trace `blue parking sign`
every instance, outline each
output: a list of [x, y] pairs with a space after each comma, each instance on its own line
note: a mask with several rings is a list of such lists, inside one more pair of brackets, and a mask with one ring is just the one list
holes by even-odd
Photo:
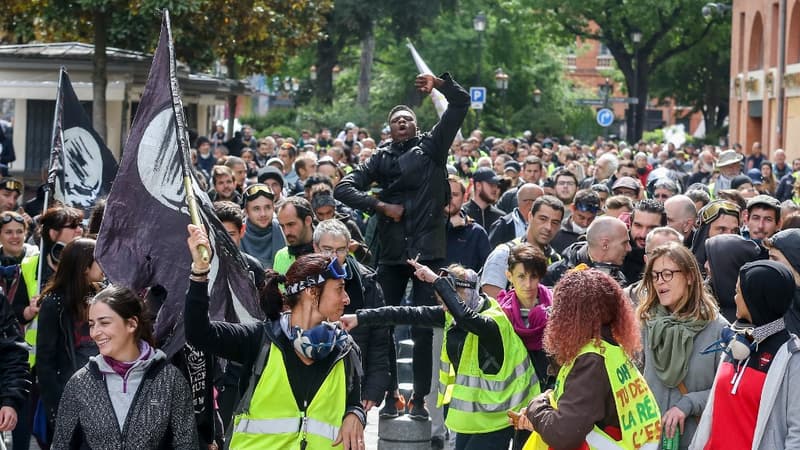
[[470, 87], [470, 97], [472, 103], [486, 103], [486, 87]]
[[596, 119], [597, 123], [602, 127], [607, 127], [614, 123], [614, 114], [612, 110], [608, 108], [602, 108], [597, 111]]

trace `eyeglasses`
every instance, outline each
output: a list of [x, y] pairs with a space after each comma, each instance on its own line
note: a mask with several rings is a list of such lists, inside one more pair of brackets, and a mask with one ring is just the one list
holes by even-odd
[[20, 181], [13, 179], [6, 179], [1, 181], [0, 182], [0, 188], [11, 191], [16, 191], [21, 194], [23, 185]]
[[659, 278], [666, 282], [670, 282], [673, 278], [675, 273], [683, 272], [680, 270], [673, 270], [665, 269], [659, 272], [657, 271], [651, 271], [651, 276], [653, 279], [653, 283], [658, 282]]
[[15, 221], [21, 224], [25, 225], [25, 221], [23, 217], [21, 215], [15, 214], [6, 213], [1, 216], [0, 221], [3, 225], [10, 223], [11, 221]]
[[740, 210], [738, 206], [728, 201], [717, 201], [709, 204], [700, 211], [700, 218], [703, 224], [707, 224], [717, 219], [720, 215], [725, 214], [737, 217], [738, 218], [740, 214]]
[[323, 284], [326, 280], [334, 280], [348, 278], [348, 273], [346, 264], [340, 264], [337, 258], [332, 258], [331, 261], [323, 272], [316, 276], [310, 276], [305, 279], [286, 286], [286, 295], [290, 296], [295, 295], [307, 288]]
[[269, 186], [262, 184], [254, 184], [246, 188], [244, 192], [244, 199], [245, 203], [252, 200], [256, 199], [260, 196], [264, 196], [270, 200], [274, 201], [274, 194]]
[[349, 250], [347, 247], [337, 248], [325, 247], [321, 247], [320, 249], [322, 253], [333, 255], [334, 254], [340, 257], [344, 257], [348, 255]]
[[63, 225], [60, 229], [73, 229], [82, 228], [83, 226], [82, 222], [80, 221], [74, 221]]

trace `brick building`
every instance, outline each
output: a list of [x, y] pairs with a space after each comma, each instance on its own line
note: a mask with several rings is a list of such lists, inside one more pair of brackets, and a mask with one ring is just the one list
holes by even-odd
[[[800, 0], [734, 0], [731, 19], [732, 23], [730, 109], [730, 142], [742, 144], [747, 153], [754, 142], [761, 142], [764, 152], [768, 154], [779, 148], [785, 148], [789, 160], [800, 157]], [[780, 60], [780, 48], [784, 49], [785, 60]], [[782, 22], [785, 26], [781, 33]]]

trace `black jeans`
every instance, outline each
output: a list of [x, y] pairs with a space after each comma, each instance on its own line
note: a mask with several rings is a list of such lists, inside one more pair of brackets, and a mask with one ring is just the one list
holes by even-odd
[[493, 432], [478, 434], [468, 434], [458, 433], [456, 436], [455, 450], [508, 450], [510, 442], [514, 436], [514, 429], [510, 425], [509, 427]]
[[[412, 302], [414, 306], [431, 306], [437, 304], [433, 285], [419, 281], [413, 274], [413, 268], [409, 265], [379, 265], [377, 277], [383, 291], [387, 306], [400, 306], [409, 279], [413, 280], [412, 289]], [[421, 397], [430, 393], [432, 372], [432, 330], [429, 328], [411, 327], [411, 335], [414, 342], [412, 367], [413, 375], [414, 395]], [[394, 345], [390, 345], [390, 354], [391, 390], [396, 390], [398, 384], [396, 362], [396, 351]], [[444, 260], [419, 261], [436, 271], [444, 265]]]

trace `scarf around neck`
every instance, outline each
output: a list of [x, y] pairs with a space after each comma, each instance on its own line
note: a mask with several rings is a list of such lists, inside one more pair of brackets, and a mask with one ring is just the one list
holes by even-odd
[[516, 333], [522, 340], [528, 350], [538, 351], [542, 349], [542, 343], [544, 331], [547, 321], [548, 314], [547, 310], [552, 304], [552, 295], [551, 290], [539, 283], [537, 295], [538, 303], [530, 309], [528, 317], [529, 326], [526, 326], [522, 318], [519, 301], [514, 290], [506, 291], [504, 290], [499, 293], [497, 300], [503, 310], [508, 317]]
[[653, 365], [658, 378], [668, 387], [673, 388], [678, 386], [684, 379], [688, 372], [695, 336], [706, 327], [709, 321], [703, 320], [687, 319], [679, 318], [670, 313], [664, 306], [657, 304], [651, 309], [652, 318], [646, 321], [647, 342], [653, 353]]

